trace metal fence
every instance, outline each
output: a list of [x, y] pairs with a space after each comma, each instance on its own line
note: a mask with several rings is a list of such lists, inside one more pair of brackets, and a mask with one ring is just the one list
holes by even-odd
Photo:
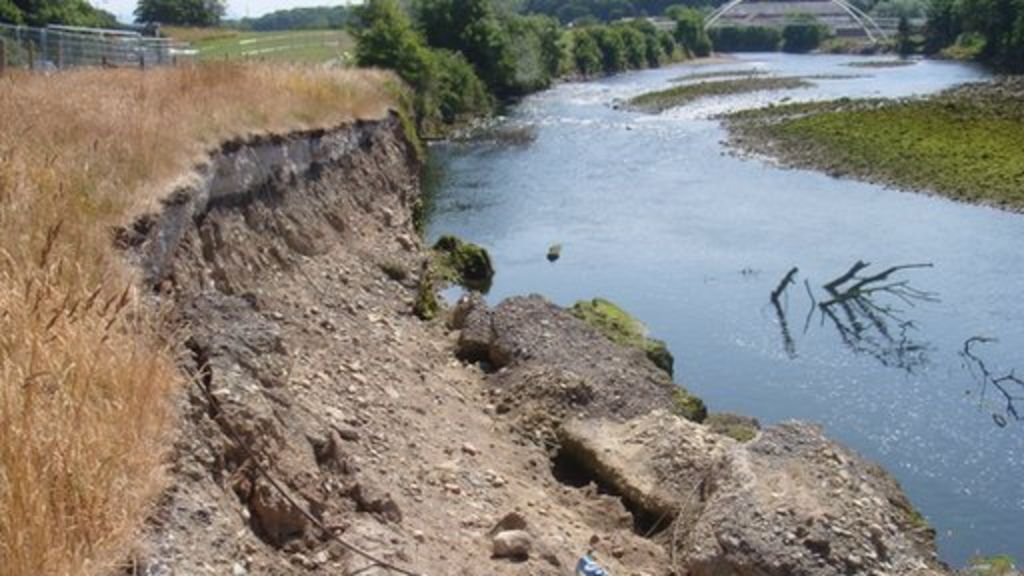
[[41, 28], [0, 24], [0, 72], [5, 67], [45, 70], [55, 70], [86, 66], [125, 67], [143, 68], [172, 65], [194, 57], [194, 51], [186, 44], [162, 38], [145, 37], [137, 32], [60, 26]]

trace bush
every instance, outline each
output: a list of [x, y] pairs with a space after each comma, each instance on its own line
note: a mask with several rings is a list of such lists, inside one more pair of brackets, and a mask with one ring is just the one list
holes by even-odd
[[485, 114], [492, 110], [492, 99], [486, 87], [467, 60], [461, 54], [445, 50], [431, 50], [432, 63], [430, 74], [435, 81], [433, 87], [436, 92], [436, 104], [442, 122], [450, 124], [470, 116]]
[[708, 56], [712, 50], [712, 43], [704, 27], [704, 18], [702, 13], [695, 9], [682, 7], [674, 7], [668, 11], [668, 15], [677, 22], [674, 35], [678, 44], [691, 55], [699, 57]]
[[791, 53], [806, 53], [818, 48], [828, 36], [828, 29], [812, 17], [801, 17], [785, 25], [782, 31], [782, 50]]
[[782, 41], [782, 36], [779, 30], [771, 27], [753, 26], [728, 26], [726, 27], [712, 28], [709, 32], [712, 43], [717, 51], [732, 52], [773, 52], [778, 50]]
[[623, 71], [627, 66], [626, 51], [625, 44], [621, 35], [617, 29], [605, 26], [592, 28], [592, 32], [601, 53], [603, 71], [607, 74], [611, 74]]
[[572, 46], [573, 54], [573, 62], [578, 72], [584, 76], [591, 76], [598, 73], [602, 70], [602, 54], [595, 37], [589, 29], [583, 29], [573, 33], [573, 42]]

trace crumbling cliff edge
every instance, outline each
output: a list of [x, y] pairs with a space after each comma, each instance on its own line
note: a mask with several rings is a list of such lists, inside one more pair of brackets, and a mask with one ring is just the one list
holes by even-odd
[[617, 345], [574, 316], [536, 296], [509, 299], [492, 308], [469, 298], [435, 321], [424, 322], [412, 313], [426, 253], [414, 231], [413, 214], [419, 198], [419, 161], [396, 116], [336, 128], [227, 143], [155, 212], [117, 237], [154, 293], [155, 305], [166, 306], [188, 337], [181, 364], [195, 382], [180, 394], [180, 427], [171, 464], [172, 480], [136, 553], [137, 574], [391, 574], [398, 570], [429, 575], [568, 574], [586, 551], [614, 575], [926, 575], [947, 573], [935, 557], [933, 538], [890, 475], [803, 423], [787, 423], [760, 431], [743, 443], [672, 413], [674, 383], [639, 350]]

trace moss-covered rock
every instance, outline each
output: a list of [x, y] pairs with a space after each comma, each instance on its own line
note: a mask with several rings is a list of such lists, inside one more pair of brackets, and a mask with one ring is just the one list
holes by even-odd
[[740, 442], [747, 442], [755, 438], [760, 426], [759, 422], [754, 418], [730, 413], [710, 413], [704, 421], [704, 422], [713, 432], [730, 437]]
[[469, 289], [485, 292], [490, 288], [494, 274], [494, 269], [488, 252], [483, 248], [475, 244], [464, 241], [454, 236], [444, 235], [434, 245], [433, 269], [438, 278], [461, 285]]
[[672, 377], [674, 366], [674, 358], [663, 341], [648, 338], [643, 324], [617, 305], [603, 298], [597, 298], [587, 301], [579, 301], [570, 310], [572, 314], [591, 325], [614, 342], [643, 350], [652, 362]]
[[416, 299], [414, 303], [414, 313], [420, 318], [424, 320], [432, 320], [437, 317], [440, 310], [440, 305], [437, 295], [437, 290], [434, 283], [434, 277], [429, 265], [425, 265], [420, 276]]
[[962, 573], [973, 576], [1010, 576], [1018, 573], [1015, 564], [1014, 559], [1008, 555], [998, 555], [986, 557], [976, 556], [971, 559], [969, 568]]
[[686, 390], [680, 387], [673, 392], [671, 411], [675, 414], [688, 420], [699, 423], [704, 422], [707, 417], [707, 409], [702, 399], [693, 395]]
[[672, 377], [674, 373], [674, 358], [663, 341], [655, 339], [647, 339], [644, 348], [645, 353], [652, 362]]

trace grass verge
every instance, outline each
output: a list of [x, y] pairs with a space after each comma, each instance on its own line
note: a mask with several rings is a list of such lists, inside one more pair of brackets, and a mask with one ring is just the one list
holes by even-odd
[[1024, 80], [1006, 80], [990, 85], [970, 85], [930, 98], [899, 101], [848, 101], [780, 106], [728, 116], [734, 143], [746, 149], [776, 157], [790, 165], [824, 170], [836, 176], [846, 175], [912, 190], [926, 190], [963, 201], [989, 204], [1015, 210], [1024, 210], [1024, 90]]
[[702, 98], [763, 91], [794, 89], [812, 86], [812, 83], [800, 78], [792, 77], [763, 77], [755, 75], [736, 79], [708, 81], [682, 85], [663, 90], [642, 94], [631, 99], [628, 103], [628, 107], [645, 112], [658, 113], [671, 108], [681, 106]]
[[163, 29], [166, 35], [177, 40], [191, 43], [201, 61], [233, 59], [252, 59], [306, 63], [319, 63], [342, 59], [354, 50], [354, 40], [345, 30], [316, 30], [257, 32], [215, 28], [170, 28]]
[[217, 143], [246, 134], [336, 125], [350, 119], [384, 115], [392, 77], [384, 73], [332, 71], [249, 65], [214, 65], [160, 70], [81, 70], [48, 76], [10, 72], [0, 80], [0, 288], [0, 575], [101, 574], [117, 569], [163, 482], [162, 466], [173, 422], [172, 397], [180, 382], [175, 360], [178, 340], [161, 325], [160, 315], [146, 306], [130, 272], [113, 248], [111, 230], [148, 208]]

